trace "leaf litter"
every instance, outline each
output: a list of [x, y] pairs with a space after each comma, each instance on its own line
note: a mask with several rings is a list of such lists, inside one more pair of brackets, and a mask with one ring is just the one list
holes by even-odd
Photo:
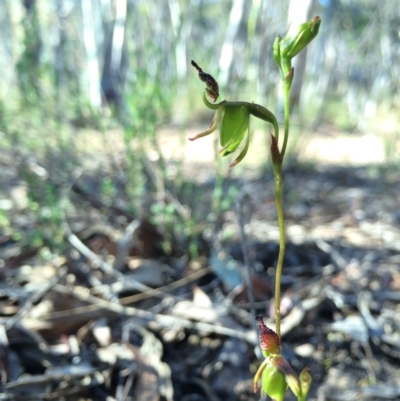
[[[74, 183], [68, 196], [75, 212], [66, 211], [63, 250], [58, 255], [43, 244], [24, 241], [24, 235], [36, 224], [23, 199], [9, 209], [10, 229], [0, 236], [0, 362], [1, 400], [224, 400], [256, 400], [252, 390], [252, 378], [257, 367], [257, 335], [254, 331], [250, 304], [244, 279], [244, 260], [236, 213], [230, 210], [221, 214], [222, 223], [211, 238], [205, 238], [205, 251], [194, 261], [178, 238], [172, 240], [173, 246], [167, 255], [160, 245], [164, 238], [163, 229], [142, 218], [134, 219], [123, 202], [108, 208], [85, 186], [92, 177], [86, 176]], [[399, 181], [389, 173], [376, 179], [368, 178], [368, 168], [340, 168], [304, 169], [289, 166], [285, 171], [288, 227], [288, 247], [283, 278], [282, 325], [284, 357], [297, 369], [309, 365], [314, 378], [309, 400], [387, 400], [399, 398], [400, 318], [399, 229], [398, 201], [400, 197]], [[244, 220], [255, 308], [273, 326], [273, 274], [278, 251], [272, 187], [265, 191], [265, 177], [245, 181], [251, 205]], [[227, 241], [226, 231], [235, 233]], [[210, 188], [198, 188], [206, 194]]]

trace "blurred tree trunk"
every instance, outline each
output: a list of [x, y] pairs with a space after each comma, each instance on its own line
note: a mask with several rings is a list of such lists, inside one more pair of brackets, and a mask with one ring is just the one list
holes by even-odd
[[182, 16], [182, 10], [178, 0], [169, 0], [168, 3], [171, 19], [171, 21], [174, 37], [176, 67], [177, 77], [178, 79], [182, 79], [186, 76], [187, 72], [187, 66], [188, 64], [186, 47], [187, 39], [187, 32], [183, 29], [184, 23]]
[[221, 86], [226, 86], [230, 79], [231, 71], [232, 66], [234, 58], [234, 45], [240, 26], [242, 22], [245, 17], [245, 10], [246, 2], [243, 0], [233, 0], [230, 14], [229, 19], [229, 23], [226, 31], [225, 38], [222, 48], [219, 63], [220, 75], [219, 73], [218, 81]]
[[24, 49], [20, 57], [16, 67], [19, 86], [23, 102], [27, 104], [35, 104], [41, 96], [40, 80], [41, 76], [40, 63], [40, 58], [42, 50], [42, 40], [40, 32], [40, 25], [37, 7], [35, 0], [24, 0], [23, 5], [25, 9], [25, 16], [22, 20], [23, 30], [24, 28], [24, 40], [23, 38]]
[[[13, 55], [15, 46], [13, 46], [12, 30], [13, 28], [10, 8], [7, 2], [0, 2], [0, 15], [2, 15], [1, 21], [2, 25], [2, 36], [0, 42], [0, 71], [2, 71], [2, 80], [0, 80], [0, 98], [5, 97], [9, 90], [15, 79], [15, 76], [13, 72], [14, 63], [15, 63]], [[0, 124], [1, 127], [1, 121]]]
[[[294, 58], [292, 63], [295, 73], [290, 95], [290, 109], [293, 110], [300, 106], [300, 99], [307, 58], [307, 48], [305, 48], [299, 55]], [[288, 27], [297, 26], [311, 19], [316, 0], [291, 0], [290, 3], [288, 13]]]
[[63, 113], [63, 106], [62, 102], [63, 96], [63, 89], [67, 89], [65, 87], [67, 83], [66, 65], [65, 60], [66, 62], [65, 46], [68, 40], [66, 33], [66, 26], [67, 28], [66, 19], [67, 14], [63, 7], [64, 3], [60, 0], [56, 1], [56, 10], [58, 21], [58, 42], [55, 48], [54, 76], [54, 81], [56, 94], [57, 116], [60, 120]]
[[118, 0], [115, 4], [115, 20], [112, 31], [106, 42], [106, 49], [104, 57], [104, 62], [101, 81], [102, 89], [105, 97], [109, 103], [115, 103], [118, 107], [122, 107], [123, 88], [126, 76], [126, 50], [125, 35], [127, 16], [127, 0]]
[[92, 0], [82, 0], [81, 4], [83, 32], [83, 43], [85, 50], [87, 59], [86, 60], [87, 68], [85, 72], [89, 95], [89, 100], [91, 107], [95, 110], [101, 108], [100, 76], [99, 69], [99, 62], [97, 52], [95, 36], [95, 26], [93, 17]]

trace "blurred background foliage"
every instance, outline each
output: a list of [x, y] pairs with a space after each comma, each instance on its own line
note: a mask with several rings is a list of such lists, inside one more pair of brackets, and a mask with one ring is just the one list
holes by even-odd
[[[191, 101], [201, 96], [193, 96], [194, 89], [201, 86], [194, 78], [190, 60], [195, 59], [208, 71], [216, 75], [224, 96], [236, 96], [244, 92], [265, 102], [274, 102], [279, 82], [271, 51], [275, 36], [286, 34], [291, 6], [294, 12], [322, 16], [323, 25], [316, 44], [309, 48], [305, 100], [325, 97], [319, 110], [323, 116], [325, 102], [339, 97], [347, 99], [347, 111], [357, 118], [354, 112], [370, 111], [384, 101], [392, 105], [398, 91], [399, 61], [399, 27], [400, 12], [397, 2], [386, 2], [382, 6], [371, 0], [312, 0], [276, 2], [269, 0], [173, 0], [163, 1], [119, 0], [85, 1], [63, 0], [3, 0], [0, 5], [0, 16], [2, 24], [1, 49], [1, 96], [2, 108], [15, 110], [44, 109], [59, 118], [82, 118], [88, 113], [102, 113], [107, 105], [117, 109], [120, 116], [127, 120], [138, 119], [168, 122], [176, 114], [183, 120], [182, 112], [192, 111]], [[144, 108], [149, 114], [142, 114]]]
[[[70, 196], [65, 194], [80, 182], [87, 194], [94, 194], [103, 207], [98, 209], [108, 215], [111, 207], [125, 209], [125, 219], [112, 221], [113, 225], [126, 224], [130, 217], [151, 215], [154, 222], [195, 237], [194, 227], [206, 216], [216, 221], [215, 211], [229, 208], [234, 200], [234, 190], [224, 188], [221, 176], [228, 176], [226, 165], [219, 164], [209, 203], [192, 196], [195, 182], [201, 178], [195, 171], [184, 171], [183, 160], [186, 156], [175, 147], [186, 142], [188, 127], [206, 126], [209, 115], [204, 109], [201, 99], [204, 88], [190, 64], [192, 58], [206, 71], [214, 75], [220, 84], [221, 98], [252, 100], [280, 112], [280, 77], [272, 58], [272, 46], [277, 35], [285, 35], [291, 22], [300, 23], [315, 15], [320, 15], [323, 21], [320, 32], [299, 65], [301, 81], [292, 99], [294, 118], [300, 129], [325, 130], [327, 123], [347, 132], [363, 128], [367, 122], [395, 112], [399, 108], [400, 44], [400, 8], [397, 1], [379, 2], [372, 0], [296, 0], [279, 2], [270, 0], [2, 0], [0, 4], [1, 35], [0, 40], [0, 135], [3, 166], [15, 165], [18, 170], [18, 179], [3, 168], [0, 223], [4, 229], [13, 223], [8, 210], [19, 208], [36, 219], [26, 219], [23, 224], [30, 227], [31, 238], [37, 238], [37, 223], [55, 227], [40, 232], [52, 243], [61, 241], [59, 231], [63, 219], [58, 210], [59, 202]], [[26, 194], [26, 200], [12, 200], [16, 188]], [[171, 132], [178, 134], [179, 140], [170, 144], [167, 139]], [[64, 209], [80, 211], [67, 202]], [[388, 142], [386, 152], [390, 154], [393, 143]], [[241, 166], [233, 175], [243, 173]]]

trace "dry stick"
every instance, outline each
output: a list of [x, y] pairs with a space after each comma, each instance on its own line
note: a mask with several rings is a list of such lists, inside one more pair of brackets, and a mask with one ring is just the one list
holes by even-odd
[[[4, 387], [9, 390], [19, 388], [26, 389], [31, 386], [39, 386], [62, 380], [70, 380], [72, 383], [74, 379], [76, 379], [95, 374], [99, 369], [89, 364], [82, 364], [74, 369], [72, 364], [67, 374], [62, 367], [58, 368], [50, 368], [43, 374], [28, 375], [30, 374], [21, 375], [17, 380], [5, 384]], [[20, 399], [24, 400], [41, 399], [61, 399], [61, 397], [53, 398], [49, 398], [49, 393], [37, 395], [33, 398], [29, 396], [23, 397], [16, 396], [16, 398], [1, 398], [4, 394], [3, 391], [0, 395], [0, 400]], [[71, 392], [73, 389], [70, 386]], [[52, 396], [55, 393], [51, 393]]]
[[[209, 272], [211, 268], [206, 268], [171, 284], [154, 289], [131, 278], [128, 279], [138, 291], [142, 291], [142, 293], [123, 298], [118, 301], [121, 303], [131, 303], [154, 296], [161, 298], [172, 297], [178, 299], [182, 298], [165, 293], [165, 290], [169, 290], [179, 288], [187, 283], [203, 276]], [[66, 235], [69, 242], [84, 256], [95, 263], [99, 264], [104, 272], [111, 274], [122, 280], [126, 281], [126, 277], [121, 272], [117, 271], [100, 257], [89, 249], [77, 236], [68, 230]]]
[[123, 235], [121, 237], [118, 241], [118, 250], [114, 260], [113, 267], [116, 271], [121, 271], [125, 265], [126, 259], [129, 255], [134, 240], [135, 234], [139, 228], [140, 224], [138, 220], [134, 220], [128, 224], [124, 231]]
[[[122, 281], [126, 281], [126, 277], [123, 274], [116, 270], [99, 256], [90, 250], [76, 235], [72, 233], [68, 226], [65, 228], [66, 236], [71, 245], [75, 247], [75, 249], [85, 257], [95, 263], [101, 268], [104, 273], [109, 274]], [[151, 292], [153, 296], [157, 296], [163, 298], [167, 296], [164, 292], [154, 289], [131, 278], [129, 278], [130, 283], [134, 285], [135, 289], [139, 291], [147, 292]], [[107, 286], [103, 285], [103, 287], [109, 287]]]
[[[207, 268], [188, 276], [169, 285], [154, 289], [130, 278], [130, 282], [134, 285], [137, 290], [143, 293], [127, 297], [119, 300], [119, 302], [126, 304], [136, 302], [140, 300], [155, 296], [160, 298], [171, 297], [177, 298], [164, 292], [168, 290], [177, 288], [208, 273], [211, 269]], [[125, 276], [106, 262], [99, 256], [90, 250], [72, 231], [63, 212], [63, 219], [65, 234], [67, 239], [70, 243], [79, 253], [99, 266], [105, 274], [109, 274], [121, 280], [126, 280]], [[136, 226], [132, 222], [132, 227]]]
[[[169, 328], [177, 324], [189, 329], [195, 329], [199, 331], [204, 331], [217, 334], [225, 335], [243, 340], [255, 346], [257, 343], [257, 334], [253, 331], [242, 331], [214, 325], [209, 323], [193, 322], [183, 318], [158, 314], [132, 307], [116, 304], [79, 291], [74, 288], [69, 289], [61, 285], [57, 284], [52, 288], [56, 291], [65, 294], [72, 295], [79, 299], [96, 305], [97, 306], [122, 315], [129, 316], [134, 316], [158, 323], [165, 328]], [[51, 316], [57, 315], [56, 313], [52, 313]], [[44, 315], [42, 319], [46, 319]], [[69, 310], [69, 315], [72, 313]]]
[[[161, 292], [165, 292], [179, 288], [197, 279], [202, 277], [207, 274], [211, 271], [211, 267], [206, 267], [183, 278], [175, 281], [173, 283], [144, 292], [122, 298], [120, 298], [120, 303], [123, 305], [130, 304], [145, 299], [155, 296]], [[182, 297], [176, 297], [179, 299]]]
[[45, 285], [41, 288], [33, 292], [28, 298], [23, 306], [19, 310], [15, 315], [8, 319], [5, 324], [5, 328], [8, 330], [14, 326], [32, 307], [34, 303], [40, 299], [44, 294], [52, 289], [54, 285], [56, 285], [61, 278], [66, 274], [67, 270], [66, 268], [60, 268], [60, 266], [57, 266], [59, 270], [57, 274]]
[[106, 262], [99, 256], [92, 251], [74, 234], [66, 223], [65, 231], [67, 239], [72, 246], [82, 255], [94, 263], [99, 266], [99, 267], [104, 273], [108, 274], [117, 278], [121, 278], [122, 274], [116, 270], [109, 264]]
[[[103, 272], [112, 276], [122, 281], [126, 280], [125, 276], [106, 262], [99, 256], [93, 252], [73, 233], [71, 228], [66, 218], [64, 202], [62, 202], [60, 206], [63, 222], [63, 227], [65, 235], [69, 243], [82, 255], [94, 263], [98, 265]], [[139, 291], [155, 291], [151, 288], [135, 280], [131, 279], [129, 280], [135, 287]], [[99, 288], [107, 288], [107, 294], [104, 295], [115, 303], [119, 303], [118, 297], [114, 294], [112, 292], [109, 286], [104, 286], [104, 285]], [[163, 297], [165, 296], [164, 292], [159, 294], [154, 294], [155, 296], [159, 296]], [[131, 223], [133, 228], [135, 226]]]
[[[62, 227], [64, 231], [64, 235], [68, 241], [80, 254], [98, 265], [103, 272], [117, 278], [121, 278], [122, 274], [114, 269], [114, 268], [93, 252], [74, 234], [68, 222], [65, 211], [66, 207], [65, 203], [68, 198], [67, 194], [68, 194], [77, 182], [79, 177], [82, 175], [82, 171], [77, 172], [77, 173], [69, 187], [64, 189], [63, 193], [64, 195], [60, 202], [60, 209], [62, 220]], [[118, 297], [112, 292], [110, 287], [108, 286], [99, 285], [97, 288], [106, 290], [104, 296], [114, 302], [118, 303]]]
[[[57, 284], [52, 288], [60, 293], [71, 294], [78, 298], [102, 307], [111, 311], [125, 315], [140, 317], [152, 321], [156, 320], [161, 325], [167, 328], [173, 325], [180, 324], [184, 327], [191, 329], [201, 330], [232, 337], [244, 340], [253, 345], [257, 345], [257, 340], [256, 331], [246, 332], [213, 325], [208, 323], [191, 322], [191, 321], [181, 318], [157, 314], [131, 307], [122, 306], [117, 303], [108, 301], [86, 294], [81, 294], [74, 289], [70, 290]], [[98, 264], [103, 271], [116, 277], [124, 280], [124, 275], [114, 269], [100, 257], [90, 250], [72, 231], [68, 223], [64, 212], [64, 208], [61, 208], [63, 213], [63, 219], [65, 234], [68, 240], [82, 255]], [[165, 297], [170, 296], [163, 292], [147, 286], [134, 280], [137, 290], [150, 293], [154, 296]]]
[[[99, 256], [90, 250], [72, 231], [67, 220], [65, 213], [65, 208], [61, 205], [62, 216], [65, 235], [70, 244], [82, 255], [100, 267], [103, 272], [112, 276], [122, 281], [126, 281], [126, 277], [122, 273], [106, 262]], [[131, 278], [129, 283], [133, 284], [135, 289], [147, 295], [143, 298], [154, 296], [161, 298], [173, 295], [166, 295], [163, 291], [151, 288]], [[103, 285], [98, 288], [107, 288], [108, 292], [106, 295], [111, 301], [118, 303], [120, 302], [116, 296], [112, 294], [109, 287]], [[132, 222], [129, 226], [129, 230], [133, 231], [135, 227], [135, 222]], [[139, 296], [143, 294], [138, 294], [136, 301], [140, 299]], [[129, 302], [135, 302], [134, 300]]]

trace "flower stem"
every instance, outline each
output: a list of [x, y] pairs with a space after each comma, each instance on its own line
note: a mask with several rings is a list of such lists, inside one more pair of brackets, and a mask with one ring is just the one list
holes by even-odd
[[283, 263], [285, 251], [285, 227], [283, 210], [282, 187], [282, 163], [275, 163], [273, 168], [274, 170], [275, 188], [275, 192], [277, 212], [279, 231], [279, 252], [276, 271], [275, 282], [275, 308], [276, 328], [276, 332], [280, 338], [281, 313], [280, 315], [281, 293], [281, 279], [283, 267]]
[[285, 226], [283, 208], [282, 185], [282, 165], [287, 145], [289, 134], [289, 94], [293, 75], [291, 75], [291, 79], [289, 79], [289, 74], [283, 77], [284, 114], [284, 138], [281, 152], [280, 153], [280, 160], [274, 161], [273, 166], [275, 185], [275, 193], [279, 233], [279, 250], [275, 280], [275, 308], [276, 328], [276, 332], [280, 338], [281, 326], [281, 315], [280, 311], [281, 299], [281, 279], [286, 245]]
[[289, 130], [290, 108], [290, 100], [289, 96], [291, 85], [291, 80], [289, 83], [288, 81], [284, 79], [283, 84], [284, 107], [284, 139], [281, 152], [282, 160], [283, 160], [286, 151], [288, 140], [289, 134]]

